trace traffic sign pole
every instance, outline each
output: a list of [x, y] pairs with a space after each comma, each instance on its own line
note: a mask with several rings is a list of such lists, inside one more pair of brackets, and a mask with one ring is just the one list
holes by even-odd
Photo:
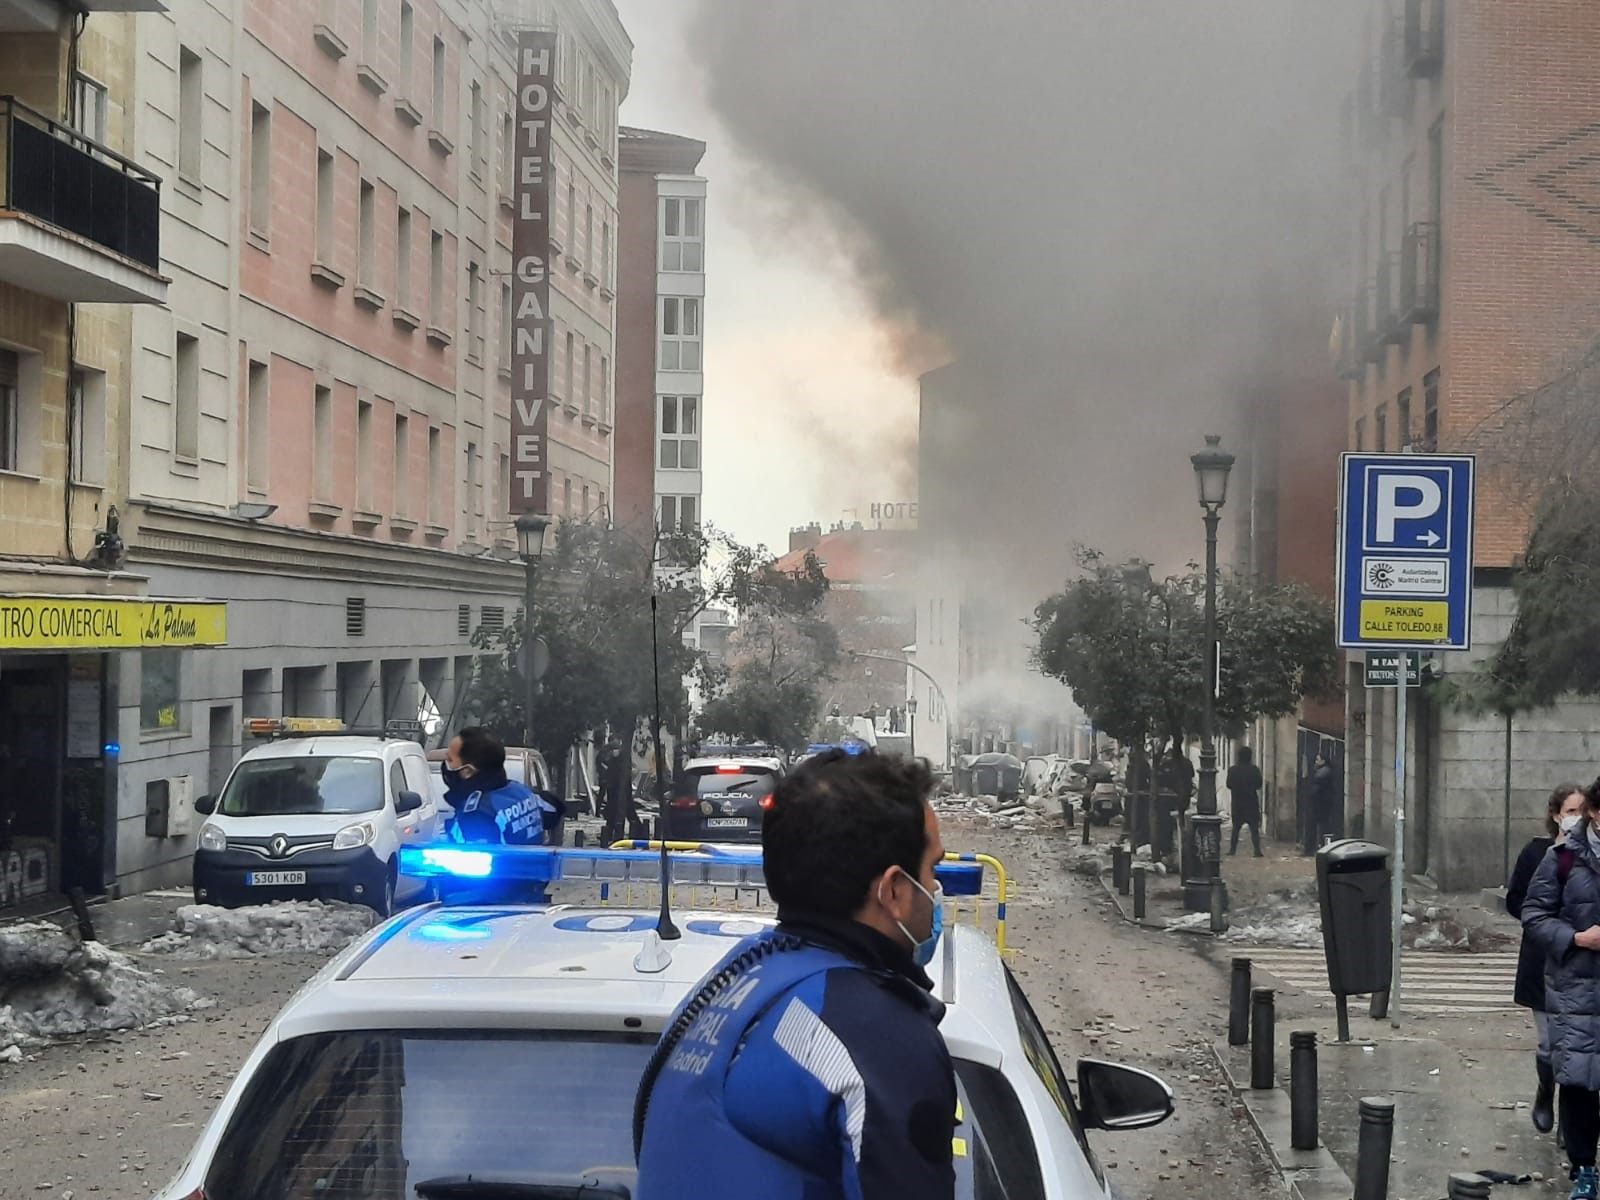
[[1396, 697], [1395, 720], [1395, 782], [1394, 849], [1391, 904], [1392, 968], [1388, 1002], [1388, 1010], [1391, 1027], [1398, 1028], [1402, 964], [1401, 943], [1405, 890], [1405, 835], [1407, 796], [1406, 763], [1409, 652], [1402, 652]]

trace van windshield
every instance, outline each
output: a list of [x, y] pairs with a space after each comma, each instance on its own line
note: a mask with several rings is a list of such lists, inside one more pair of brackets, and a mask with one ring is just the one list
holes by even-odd
[[379, 759], [347, 756], [303, 757], [240, 762], [231, 776], [216, 809], [223, 815], [239, 817], [361, 813], [380, 810], [384, 804], [383, 764]]

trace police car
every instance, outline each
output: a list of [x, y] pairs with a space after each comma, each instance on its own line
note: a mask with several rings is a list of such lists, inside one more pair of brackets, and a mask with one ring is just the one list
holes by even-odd
[[411, 728], [397, 723], [372, 735], [355, 734], [335, 719], [290, 717], [249, 720], [245, 732], [264, 740], [242, 756], [219, 794], [201, 797], [194, 807], [207, 818], [199, 831], [193, 865], [193, 893], [197, 902], [229, 906], [295, 898], [322, 898], [364, 904], [386, 917], [397, 902], [423, 898], [425, 881], [400, 878], [397, 856], [402, 845], [428, 843], [440, 836], [442, 820], [430, 787], [426, 757]]
[[775, 756], [744, 754], [700, 757], [686, 762], [661, 820], [662, 837], [675, 840], [697, 840], [705, 837], [731, 842], [760, 841], [762, 818], [783, 775], [783, 761]]
[[[416, 1196], [424, 1200], [581, 1194], [626, 1198], [635, 1187], [631, 1119], [637, 1086], [658, 1037], [677, 1007], [736, 941], [775, 922], [770, 907], [732, 910], [711, 904], [713, 894], [760, 898], [760, 851], [700, 847], [671, 857], [672, 890], [695, 901], [670, 916], [682, 936], [663, 941], [654, 905], [628, 902], [628, 893], [660, 871], [658, 851], [439, 846], [405, 850], [402, 860], [424, 877], [541, 878], [559, 889], [580, 882], [595, 896], [589, 902], [551, 905], [424, 906], [393, 917], [340, 954], [294, 996], [266, 1030], [161, 1200], [280, 1200], [311, 1195]], [[1078, 1062], [1075, 1092], [992, 938], [980, 928], [949, 926], [930, 972], [948, 1009], [941, 1028], [955, 1064], [959, 1104], [952, 1145], [961, 1200], [1083, 1200], [1110, 1195], [1086, 1132], [1155, 1125], [1172, 1113], [1171, 1091], [1142, 1071], [1089, 1060]], [[973, 862], [955, 862], [938, 868], [947, 894], [971, 894]]]

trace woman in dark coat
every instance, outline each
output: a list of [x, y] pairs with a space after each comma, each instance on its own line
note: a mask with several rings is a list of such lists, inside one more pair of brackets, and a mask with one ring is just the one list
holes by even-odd
[[[1533, 1124], [1540, 1132], [1548, 1132], [1554, 1124], [1554, 1075], [1551, 1063], [1550, 1027], [1545, 1009], [1545, 955], [1531, 933], [1525, 929], [1522, 937], [1514, 993], [1514, 1003], [1533, 1011], [1538, 1033], [1536, 1068], [1538, 1084], [1532, 1111]], [[1533, 837], [1520, 853], [1507, 885], [1505, 909], [1513, 917], [1521, 920], [1528, 887], [1538, 867], [1553, 844], [1564, 843], [1566, 832], [1580, 823], [1583, 800], [1583, 791], [1576, 783], [1563, 783], [1555, 788], [1548, 798], [1544, 820], [1546, 835]]]
[[1545, 954], [1545, 996], [1552, 1064], [1559, 1089], [1564, 1139], [1575, 1180], [1571, 1200], [1600, 1200], [1600, 1184], [1595, 1171], [1596, 1145], [1600, 1138], [1600, 971], [1600, 827], [1600, 782], [1599, 778], [1585, 790], [1582, 818], [1563, 844], [1547, 850], [1530, 883], [1521, 909], [1524, 927]]

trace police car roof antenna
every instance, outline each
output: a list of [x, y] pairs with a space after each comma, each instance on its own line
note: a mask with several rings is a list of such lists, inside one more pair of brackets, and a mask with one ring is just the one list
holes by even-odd
[[654, 694], [654, 712], [653, 735], [656, 772], [657, 818], [655, 833], [660, 845], [660, 907], [656, 932], [661, 939], [667, 941], [679, 939], [681, 935], [672, 918], [670, 908], [671, 874], [670, 858], [661, 820], [667, 808], [665, 760], [662, 744], [660, 666], [658, 636], [658, 593], [653, 589], [650, 598], [652, 622], [652, 655]]

